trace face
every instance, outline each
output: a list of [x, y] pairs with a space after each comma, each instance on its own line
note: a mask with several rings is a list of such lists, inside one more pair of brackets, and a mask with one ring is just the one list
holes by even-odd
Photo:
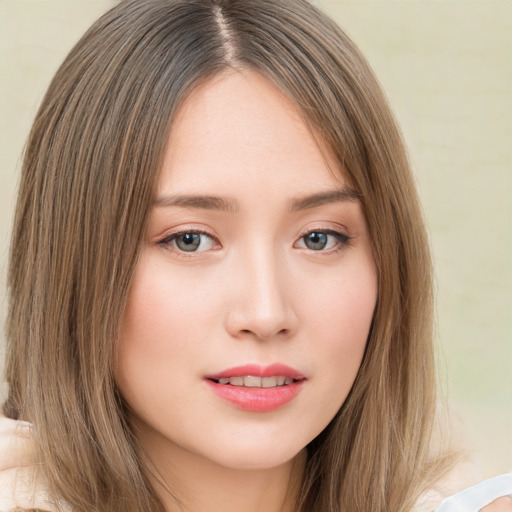
[[195, 457], [228, 468], [269, 468], [288, 462], [328, 425], [346, 398], [360, 366], [377, 297], [376, 272], [362, 206], [343, 173], [307, 127], [293, 103], [261, 75], [248, 71], [223, 73], [196, 88], [185, 101], [173, 123], [147, 231], [124, 318], [115, 374], [119, 389], [132, 410], [137, 433], [152, 453]]

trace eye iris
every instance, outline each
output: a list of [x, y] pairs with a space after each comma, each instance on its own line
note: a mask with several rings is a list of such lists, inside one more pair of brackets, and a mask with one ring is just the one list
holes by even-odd
[[304, 237], [305, 244], [309, 249], [314, 250], [321, 250], [325, 248], [327, 244], [328, 240], [327, 234], [319, 232], [312, 232]]
[[187, 252], [191, 252], [195, 251], [199, 247], [201, 242], [201, 236], [197, 233], [186, 233], [176, 238], [176, 244], [179, 249]]

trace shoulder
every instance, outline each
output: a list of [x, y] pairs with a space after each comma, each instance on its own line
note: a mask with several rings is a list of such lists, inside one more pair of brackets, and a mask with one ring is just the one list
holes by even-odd
[[512, 473], [501, 475], [485, 480], [445, 498], [433, 512], [512, 512]]
[[444, 499], [478, 482], [480, 475], [476, 464], [468, 458], [464, 458], [457, 463], [452, 469], [436, 482], [421, 495], [411, 512], [431, 512], [442, 503]]
[[15, 466], [29, 463], [32, 459], [31, 448], [30, 450], [31, 428], [30, 424], [26, 422], [13, 420], [0, 415], [0, 472]]
[[411, 512], [512, 512], [512, 473], [505, 474], [481, 481], [476, 465], [467, 459], [458, 464], [447, 474], [421, 495]]
[[45, 493], [40, 478], [37, 461], [34, 452], [31, 436], [32, 427], [29, 423], [10, 419], [0, 415], [0, 511], [6, 511], [18, 507], [33, 508], [37, 507], [44, 508], [48, 507]]
[[502, 497], [494, 501], [490, 504], [481, 509], [481, 512], [512, 512], [512, 497]]

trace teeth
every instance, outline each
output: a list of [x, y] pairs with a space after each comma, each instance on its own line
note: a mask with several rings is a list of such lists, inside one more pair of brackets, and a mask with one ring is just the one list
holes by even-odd
[[235, 386], [255, 388], [269, 388], [292, 384], [295, 380], [292, 378], [281, 376], [264, 377], [250, 376], [240, 377], [220, 378], [218, 382], [225, 385], [228, 384]]
[[229, 379], [228, 379], [230, 384], [236, 386], [243, 386], [244, 384], [244, 377], [233, 377]]
[[251, 376], [246, 376], [248, 377], [243, 377], [243, 386], [248, 387], [262, 387], [262, 379], [261, 377]]
[[262, 387], [265, 388], [276, 387], [277, 385], [277, 377], [264, 377], [266, 378], [262, 378]]

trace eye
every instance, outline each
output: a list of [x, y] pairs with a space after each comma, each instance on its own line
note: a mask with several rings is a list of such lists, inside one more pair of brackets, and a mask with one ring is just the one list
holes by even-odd
[[334, 249], [340, 249], [344, 246], [348, 245], [351, 238], [343, 233], [332, 230], [316, 230], [307, 233], [302, 236], [298, 242], [298, 246], [306, 248], [313, 251], [322, 251], [326, 252]]
[[191, 253], [194, 252], [201, 252], [209, 250], [213, 248], [215, 241], [212, 236], [204, 232], [196, 231], [182, 231], [184, 232], [173, 233], [157, 243], [160, 245], [167, 246], [174, 250]]

